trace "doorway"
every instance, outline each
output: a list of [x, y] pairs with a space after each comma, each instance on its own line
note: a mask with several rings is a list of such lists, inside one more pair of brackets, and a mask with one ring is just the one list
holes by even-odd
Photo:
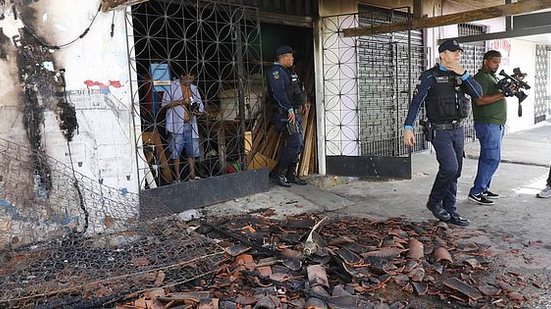
[[[131, 84], [132, 98], [135, 113], [139, 115], [140, 123], [135, 125], [140, 133], [136, 139], [140, 186], [149, 195], [157, 196], [178, 211], [202, 206], [231, 198], [267, 190], [267, 172], [259, 170], [250, 171], [247, 162], [245, 132], [254, 125], [255, 109], [260, 109], [264, 87], [262, 56], [262, 44], [258, 9], [242, 6], [203, 1], [152, 0], [133, 6], [127, 17], [127, 32], [133, 43], [129, 48], [131, 75], [135, 77]], [[169, 97], [173, 89], [180, 86], [177, 80], [182, 73], [190, 73], [196, 76], [194, 83], [204, 108], [193, 121], [193, 147], [194, 167], [199, 180], [189, 179], [191, 164], [185, 149], [178, 155], [181, 161], [177, 174], [173, 150], [169, 146], [169, 136], [167, 132], [166, 107], [173, 100]], [[217, 176], [225, 179], [214, 180]]]

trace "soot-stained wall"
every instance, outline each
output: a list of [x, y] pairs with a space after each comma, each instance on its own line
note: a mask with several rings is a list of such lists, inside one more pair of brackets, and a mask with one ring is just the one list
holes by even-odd
[[[129, 89], [128, 64], [124, 23], [124, 13], [122, 9], [110, 12], [98, 12], [100, 1], [74, 1], [68, 0], [56, 1], [23, 0], [14, 2], [0, 1], [1, 12], [3, 17], [0, 21], [0, 73], [2, 77], [0, 83], [0, 108], [11, 122], [0, 124], [0, 137], [11, 139], [41, 151], [63, 162], [69, 163], [67, 152], [67, 136], [71, 141], [73, 161], [78, 163], [78, 171], [109, 186], [126, 189], [131, 192], [137, 192], [138, 183], [135, 178], [134, 139]], [[88, 27], [86, 35], [78, 39]], [[112, 21], [115, 27], [112, 33]], [[75, 40], [72, 44], [64, 45]]]
[[[118, 189], [123, 194], [138, 191], [134, 132], [140, 129], [134, 127], [130, 94], [127, 43], [125, 26], [124, 9], [107, 12], [99, 11], [100, 0], [86, 1], [62, 0], [53, 1], [35, 0], [0, 0], [0, 115], [0, 138], [4, 140], [3, 145], [12, 143], [33, 149], [26, 154], [21, 152], [14, 158], [1, 158], [6, 162], [13, 160], [24, 161], [29, 168], [15, 171], [5, 164], [0, 176], [0, 234], [9, 235], [19, 234], [18, 241], [30, 241], [38, 239], [48, 233], [47, 229], [31, 231], [29, 226], [20, 222], [29, 223], [36, 219], [74, 227], [80, 224], [78, 214], [79, 205], [51, 205], [47, 200], [64, 189], [54, 182], [64, 176], [54, 175], [53, 170], [61, 170], [52, 165], [73, 163], [75, 171], [84, 175], [98, 183]], [[33, 203], [20, 202], [26, 194], [28, 201], [38, 198], [41, 202]], [[25, 208], [35, 207], [40, 215], [34, 216]], [[7, 188], [23, 188], [14, 192], [6, 192]], [[68, 195], [73, 195], [74, 188], [67, 187]], [[14, 239], [0, 239], [0, 243]], [[45, 160], [45, 155], [54, 158]]]

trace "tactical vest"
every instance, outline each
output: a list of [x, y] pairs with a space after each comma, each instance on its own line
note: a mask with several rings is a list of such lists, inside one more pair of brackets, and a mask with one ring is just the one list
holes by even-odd
[[299, 79], [297, 74], [292, 72], [291, 77], [291, 84], [290, 88], [292, 95], [288, 96], [291, 100], [294, 107], [296, 108], [301, 105], [305, 104], [307, 100], [307, 96], [304, 90], [304, 88], [303, 84]]
[[454, 121], [458, 121], [467, 117], [470, 110], [470, 104], [469, 99], [465, 97], [465, 94], [461, 88], [462, 81], [461, 77], [451, 72], [442, 71], [437, 66], [429, 70], [435, 79], [435, 81], [425, 100], [425, 105], [428, 119], [434, 123], [445, 123]]

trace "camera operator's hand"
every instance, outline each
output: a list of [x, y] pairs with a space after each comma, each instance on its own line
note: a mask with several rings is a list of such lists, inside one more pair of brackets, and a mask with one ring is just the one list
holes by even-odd
[[509, 87], [510, 90], [513, 95], [518, 92], [519, 88], [517, 84], [513, 83], [511, 83], [511, 85]]
[[415, 143], [415, 137], [412, 129], [405, 129], [403, 135], [404, 143], [408, 146], [412, 147]]
[[459, 75], [463, 75], [466, 71], [461, 65], [459, 62], [454, 62], [456, 61], [447, 63], [445, 67], [448, 71], [452, 71]]

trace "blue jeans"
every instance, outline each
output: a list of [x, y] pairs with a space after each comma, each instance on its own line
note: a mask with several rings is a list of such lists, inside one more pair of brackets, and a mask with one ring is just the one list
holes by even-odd
[[469, 193], [475, 195], [481, 194], [489, 189], [492, 178], [499, 165], [501, 158], [501, 145], [504, 132], [504, 126], [496, 124], [475, 123], [474, 126], [476, 132], [476, 136], [480, 143], [480, 153], [477, 172], [473, 187], [471, 188]]
[[183, 133], [176, 133], [170, 132], [169, 148], [170, 150], [170, 159], [175, 160], [179, 158], [183, 149], [185, 149], [187, 159], [188, 158], [194, 158], [194, 151], [192, 135], [192, 127], [189, 123], [183, 126]]
[[443, 208], [450, 213], [456, 213], [456, 207], [457, 181], [461, 174], [463, 160], [464, 142], [464, 134], [463, 127], [451, 130], [436, 130], [432, 143], [436, 152], [437, 161], [439, 162], [439, 169], [429, 197], [429, 203], [432, 205], [442, 205]]

